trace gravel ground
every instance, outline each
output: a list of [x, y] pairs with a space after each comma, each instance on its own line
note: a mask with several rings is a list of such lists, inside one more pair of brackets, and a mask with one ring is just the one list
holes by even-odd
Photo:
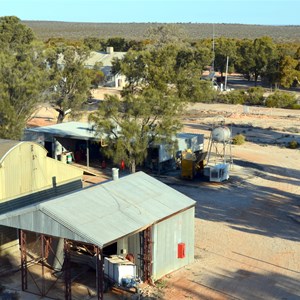
[[[293, 150], [283, 147], [284, 142], [277, 144], [273, 142], [279, 133], [292, 126], [300, 129], [300, 117], [298, 111], [274, 110], [272, 117], [263, 108], [259, 114], [243, 114], [242, 108], [220, 105], [205, 106], [196, 105], [192, 108], [196, 118], [190, 119], [191, 109], [187, 115], [185, 131], [202, 132], [208, 139], [210, 132], [208, 130], [217, 114], [227, 115], [226, 124], [231, 124], [235, 119], [236, 127], [241, 126], [247, 131], [255, 124], [257, 130], [250, 141], [241, 146], [232, 146], [234, 166], [229, 181], [218, 184], [198, 182], [168, 182], [174, 188], [196, 200], [195, 245], [195, 263], [165, 277], [168, 286], [164, 291], [164, 299], [241, 299], [245, 300], [262, 299], [278, 299], [287, 300], [300, 299], [300, 149]], [[268, 141], [260, 142], [264, 136], [268, 135]], [[290, 138], [299, 139], [299, 132]], [[275, 129], [268, 129], [271, 124]], [[204, 113], [196, 115], [202, 111], [206, 113], [206, 118]]]

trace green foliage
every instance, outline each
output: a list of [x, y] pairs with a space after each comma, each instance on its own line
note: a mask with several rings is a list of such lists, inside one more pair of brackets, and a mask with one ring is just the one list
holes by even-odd
[[22, 24], [19, 23], [19, 19], [15, 17], [5, 17], [0, 19], [0, 39], [1, 43], [0, 56], [0, 137], [8, 139], [20, 139], [22, 135], [26, 122], [30, 117], [36, 107], [44, 98], [44, 91], [48, 88], [48, 84], [43, 49], [41, 45], [33, 40], [33, 35], [31, 30]]
[[88, 56], [89, 53], [85, 49], [71, 46], [62, 45], [54, 49], [51, 49], [47, 51], [48, 63], [51, 68], [50, 70], [53, 89], [50, 95], [50, 102], [53, 108], [55, 108], [59, 114], [57, 122], [62, 123], [67, 114], [70, 114], [73, 119], [80, 115], [80, 109], [90, 96], [90, 92], [91, 82], [97, 80], [97, 76], [101, 74], [95, 70], [91, 72], [84, 67], [84, 61]]
[[299, 80], [300, 78], [300, 71], [296, 70], [296, 68], [298, 65], [298, 60], [293, 58], [290, 56], [284, 56], [281, 60], [279, 70], [280, 68], [279, 74], [280, 72], [280, 83], [283, 87], [288, 88], [292, 86], [295, 80]]
[[94, 88], [98, 88], [99, 85], [103, 82], [104, 78], [104, 73], [102, 71], [95, 69], [84, 69], [85, 73], [87, 74], [90, 79], [92, 87]]
[[231, 104], [243, 104], [246, 102], [247, 98], [247, 96], [244, 90], [234, 90], [229, 92], [228, 92], [219, 95], [219, 100], [224, 103]]
[[297, 149], [299, 147], [299, 143], [295, 140], [293, 140], [288, 143], [288, 148], [293, 149]]
[[85, 37], [83, 41], [84, 46], [85, 46], [91, 51], [98, 51], [103, 50], [104, 41], [105, 40], [94, 37]]
[[195, 90], [192, 94], [196, 95], [192, 98], [188, 98], [189, 102], [193, 102], [210, 103], [214, 102], [217, 98], [218, 96], [218, 92], [212, 88], [211, 81], [201, 80], [199, 80], [201, 81], [196, 83], [198, 84], [194, 86]]
[[112, 96], [107, 96], [105, 100], [99, 107], [98, 111], [90, 116], [89, 121], [93, 122], [100, 138], [103, 134], [106, 138], [108, 147], [104, 149], [107, 156], [111, 157], [116, 163], [123, 159], [127, 165], [131, 167], [131, 172], [135, 172], [135, 167], [143, 162], [147, 153], [147, 149], [151, 143], [159, 143], [163, 142], [170, 145], [175, 145], [172, 138], [181, 127], [179, 116], [182, 112], [182, 105], [178, 98], [171, 95], [167, 95], [160, 91], [153, 89], [145, 89], [137, 96], [128, 94], [121, 101], [118, 97]]
[[229, 61], [229, 68], [233, 69], [234, 63], [236, 59], [237, 55], [236, 50], [237, 52], [236, 42], [235, 40], [222, 37], [215, 40], [215, 70], [217, 70], [220, 72], [222, 77], [226, 69], [227, 60], [227, 56], [229, 58], [228, 63]]
[[264, 97], [264, 89], [261, 87], [252, 87], [247, 90], [247, 99], [246, 101], [248, 105], [264, 105], [265, 98]]
[[282, 108], [288, 108], [295, 104], [296, 103], [296, 99], [294, 95], [290, 93], [277, 91], [267, 97], [266, 101], [266, 105], [267, 107]]
[[232, 140], [233, 144], [236, 145], [241, 145], [245, 143], [245, 136], [241, 134], [238, 134], [234, 136]]
[[295, 103], [293, 104], [288, 108], [294, 109], [298, 109], [299, 111], [300, 107], [300, 104]]
[[32, 30], [28, 27], [20, 23], [20, 19], [14, 16], [7, 16], [3, 17], [0, 17], [0, 49], [3, 51], [19, 51], [27, 45], [30, 45], [34, 39], [34, 35]]

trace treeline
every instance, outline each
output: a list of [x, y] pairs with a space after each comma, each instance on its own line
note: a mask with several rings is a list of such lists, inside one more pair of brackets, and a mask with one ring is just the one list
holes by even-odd
[[[254, 40], [246, 39], [234, 39], [222, 37], [214, 39], [206, 39], [195, 41], [186, 40], [185, 43], [188, 48], [194, 49], [201, 60], [202, 67], [214, 65], [214, 70], [222, 74], [225, 72], [228, 58], [228, 69], [229, 73], [237, 72], [242, 74], [247, 78], [256, 82], [259, 78], [265, 81], [271, 87], [283, 87], [287, 88], [299, 85], [300, 81], [300, 43], [276, 43], [269, 37], [265, 36]], [[72, 41], [59, 38], [51, 38], [46, 41], [46, 45], [50, 46], [62, 44], [67, 44], [77, 46], [86, 47], [91, 51], [106, 51], [106, 47], [114, 47], [115, 51], [123, 52], [132, 51], [141, 51], [146, 49], [154, 43], [153, 38], [151, 41], [151, 34], [148, 34], [149, 38], [142, 40], [129, 40], [120, 37], [116, 37], [105, 39], [90, 37], [77, 41]], [[172, 36], [172, 32], [168, 32], [167, 35]], [[162, 28], [167, 27], [158, 27], [157, 32]], [[182, 35], [178, 40], [182, 39]]]
[[[167, 25], [160, 23], [86, 23], [64, 22], [42, 21], [23, 21], [24, 24], [31, 28], [38, 38], [44, 41], [50, 38], [60, 37], [65, 39], [82, 40], [87, 37], [100, 37], [106, 39], [118, 36], [130, 40], [143, 40], [149, 29], [155, 27]], [[256, 25], [234, 24], [219, 24], [197, 23], [174, 23], [175, 26], [180, 27], [185, 31], [188, 39], [194, 40], [211, 38], [214, 32], [216, 37], [223, 37], [239, 39], [255, 39], [264, 36], [268, 36], [277, 42], [300, 42], [300, 26], [278, 26]]]

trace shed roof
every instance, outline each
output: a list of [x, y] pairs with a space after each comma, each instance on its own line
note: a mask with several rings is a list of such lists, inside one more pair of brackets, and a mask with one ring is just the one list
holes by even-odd
[[126, 52], [114, 52], [110, 53], [104, 52], [100, 52], [92, 51], [89, 57], [85, 62], [85, 65], [89, 66], [93, 66], [97, 63], [101, 63], [103, 67], [110, 66], [111, 68], [113, 59], [118, 58], [118, 59], [122, 59], [126, 54]]
[[142, 172], [138, 172], [121, 178], [115, 181], [111, 181], [47, 201], [20, 209], [0, 216], [0, 225], [3, 225], [17, 228], [94, 244], [102, 247], [111, 243], [122, 237], [138, 232], [151, 225], [158, 222], [163, 219], [194, 206], [195, 201], [154, 178]]
[[56, 137], [63, 137], [75, 139], [88, 140], [94, 140], [98, 141], [99, 137], [96, 136], [96, 132], [93, 128], [92, 124], [83, 122], [65, 122], [67, 123], [63, 123], [52, 125], [26, 129], [26, 132], [43, 133], [50, 134]]

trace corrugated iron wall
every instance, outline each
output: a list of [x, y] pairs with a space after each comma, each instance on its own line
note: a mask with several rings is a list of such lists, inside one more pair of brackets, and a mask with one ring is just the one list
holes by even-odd
[[19, 144], [7, 154], [0, 166], [0, 202], [6, 201], [6, 199], [16, 197], [47, 188], [51, 188], [53, 185], [53, 178], [54, 176], [57, 185], [78, 179], [82, 177], [82, 172], [81, 170], [70, 165], [67, 165], [46, 156], [47, 152], [43, 147], [35, 143], [29, 142], [24, 142]]
[[[194, 261], [194, 226], [195, 208], [193, 207], [152, 226], [153, 228], [152, 232], [153, 248], [153, 258], [152, 275], [154, 280], [156, 280], [167, 274], [184, 266]], [[178, 258], [178, 243], [185, 243], [185, 258]]]
[[[7, 212], [15, 210], [22, 207], [42, 201], [49, 199], [53, 197], [71, 192], [82, 188], [82, 180], [77, 180], [72, 182], [71, 182], [48, 189], [44, 190], [21, 197], [4, 202], [0, 203], [0, 214], [3, 214]], [[18, 250], [17, 230], [14, 228], [4, 226], [0, 226], [0, 253], [4, 251], [5, 252], [12, 250]]]

